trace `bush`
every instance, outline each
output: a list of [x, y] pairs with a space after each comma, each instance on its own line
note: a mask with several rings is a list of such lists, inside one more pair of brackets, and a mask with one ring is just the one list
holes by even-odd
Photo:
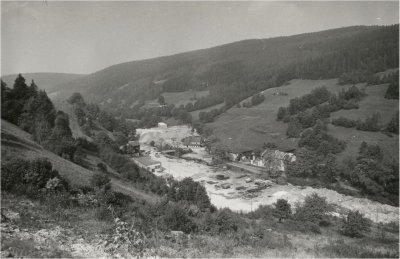
[[274, 211], [274, 216], [279, 219], [279, 221], [280, 223], [282, 219], [286, 219], [290, 217], [292, 213], [291, 209], [291, 205], [284, 199], [278, 199], [276, 203], [274, 203], [275, 208]]
[[103, 162], [102, 164], [101, 162], [97, 164], [97, 167], [100, 172], [107, 173], [107, 167]]
[[37, 195], [40, 189], [59, 190], [68, 189], [68, 183], [60, 176], [56, 170], [53, 170], [52, 165], [48, 160], [40, 158], [32, 161], [20, 159], [14, 159], [2, 165], [2, 171], [1, 175], [2, 179], [1, 184], [2, 190], [7, 190], [7, 191]]
[[298, 144], [300, 148], [304, 146], [311, 149], [323, 154], [326, 155], [330, 153], [334, 154], [342, 152], [346, 148], [346, 143], [328, 134], [326, 125], [321, 121], [317, 121], [316, 125], [312, 129], [308, 129], [303, 132], [300, 139]]
[[30, 165], [29, 161], [21, 159], [14, 159], [10, 161], [1, 165], [1, 184], [2, 190], [11, 191], [15, 185], [20, 184], [23, 182], [23, 178], [25, 173], [29, 170], [29, 165]]
[[230, 210], [226, 208], [223, 209], [211, 215], [206, 216], [206, 219], [203, 225], [204, 230], [216, 234], [226, 234], [232, 232], [236, 232], [239, 228], [239, 224], [241, 224], [239, 217], [234, 213]]
[[340, 126], [348, 128], [352, 128], [356, 126], [356, 121], [343, 117], [339, 117], [339, 118], [332, 120], [332, 124], [336, 126]]
[[289, 124], [289, 125], [286, 132], [287, 136], [291, 138], [296, 138], [300, 137], [300, 134], [302, 130], [302, 127], [298, 119], [296, 118], [291, 118]]
[[109, 190], [111, 187], [111, 181], [107, 174], [95, 172], [92, 176], [90, 181], [92, 186], [95, 188], [100, 189]]
[[356, 129], [359, 130], [366, 131], [370, 131], [375, 132], [380, 130], [380, 124], [379, 126], [380, 118], [380, 114], [378, 113], [374, 113], [374, 114], [366, 118], [364, 122], [360, 120], [357, 121], [356, 125]]
[[316, 193], [311, 194], [313, 195], [305, 197], [305, 202], [301, 206], [296, 209], [296, 213], [294, 214], [294, 218], [296, 221], [303, 222], [310, 222], [315, 224], [319, 224], [322, 220], [328, 221], [327, 220], [326, 214], [332, 210], [332, 207], [326, 202], [326, 198], [318, 196]]
[[358, 109], [359, 107], [358, 102], [357, 104], [355, 100], [350, 100], [345, 102], [344, 102], [342, 106], [343, 109], [345, 110]]
[[391, 119], [386, 128], [386, 129], [388, 132], [393, 133], [398, 135], [399, 133], [399, 113], [398, 111], [392, 119]]
[[346, 236], [353, 237], [351, 238], [357, 237], [361, 237], [365, 234], [364, 233], [370, 230], [370, 222], [358, 211], [349, 211], [341, 226], [340, 233]]
[[283, 107], [280, 107], [278, 110], [277, 117], [277, 121], [281, 121], [282, 120], [286, 117], [288, 112], [287, 113], [287, 108]]
[[168, 206], [165, 212], [165, 216], [163, 218], [164, 225], [170, 230], [177, 231], [182, 231], [186, 233], [189, 233], [196, 230], [197, 226], [196, 225], [187, 215], [183, 208], [180, 206], [176, 204], [171, 204], [171, 206]]
[[390, 83], [385, 94], [385, 98], [388, 99], [399, 99], [399, 82], [397, 80], [394, 82]]

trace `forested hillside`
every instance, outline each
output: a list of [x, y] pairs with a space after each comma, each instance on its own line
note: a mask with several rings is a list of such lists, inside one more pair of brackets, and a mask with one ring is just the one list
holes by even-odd
[[128, 117], [135, 117], [136, 111], [144, 104], [143, 100], [153, 100], [166, 92], [181, 92], [191, 90], [209, 90], [209, 95], [198, 99], [193, 104], [196, 108], [188, 107], [188, 111], [205, 108], [224, 102], [227, 107], [231, 107], [243, 99], [265, 89], [282, 85], [286, 81], [296, 78], [303, 78], [314, 79], [340, 77], [340, 83], [365, 81], [371, 74], [391, 68], [398, 67], [398, 25], [391, 26], [357, 26], [292, 36], [267, 39], [247, 40], [207, 49], [141, 61], [135, 61], [116, 65], [62, 85], [71, 92], [63, 94], [64, 99], [76, 91], [80, 91], [86, 99], [100, 103], [109, 110], [121, 112]]

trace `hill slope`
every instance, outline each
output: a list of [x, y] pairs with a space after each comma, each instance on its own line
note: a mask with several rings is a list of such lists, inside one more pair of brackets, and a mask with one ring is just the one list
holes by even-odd
[[[233, 152], [242, 152], [248, 150], [253, 150], [262, 149], [264, 143], [272, 142], [276, 144], [280, 150], [288, 150], [296, 148], [298, 139], [286, 137], [286, 131], [288, 124], [276, 120], [279, 107], [286, 107], [289, 103], [290, 99], [307, 94], [313, 89], [324, 85], [331, 92], [336, 93], [343, 89], [347, 89], [351, 85], [338, 85], [337, 79], [321, 80], [302, 80], [296, 79], [283, 86], [276, 88], [271, 88], [261, 92], [266, 99], [260, 104], [249, 108], [231, 108], [220, 116], [216, 118], [214, 122], [208, 125], [213, 131], [214, 136], [224, 145]], [[368, 86], [364, 84], [358, 84], [358, 87], [365, 88], [366, 96], [359, 104], [359, 109], [347, 110], [341, 110], [331, 114], [331, 119], [343, 116], [350, 119], [363, 119], [375, 112], [380, 112], [382, 125], [386, 125], [398, 110], [399, 100], [389, 100], [384, 98], [388, 84]], [[339, 127], [329, 124], [329, 133], [342, 140], [346, 141], [347, 146], [344, 152], [340, 154], [342, 158], [349, 155], [356, 157], [361, 143], [364, 141], [370, 144], [377, 144], [382, 147], [386, 157], [390, 160], [393, 159], [398, 161], [398, 135], [390, 137], [380, 132], [369, 132], [356, 130], [355, 128], [347, 128]], [[241, 103], [249, 101], [248, 98]]]
[[[27, 73], [23, 75], [29, 84], [33, 79], [37, 85], [42, 89], [46, 90], [47, 93], [50, 94], [58, 91], [57, 85], [62, 84], [67, 84], [69, 81], [77, 79], [85, 75], [79, 74], [57, 73]], [[2, 80], [6, 83], [8, 87], [13, 87], [14, 81], [18, 74], [11, 74], [9, 75], [2, 76]]]
[[[90, 179], [93, 174], [93, 172], [59, 156], [47, 150], [32, 140], [31, 135], [12, 124], [2, 119], [1, 122], [1, 154], [3, 162], [15, 158], [31, 159], [42, 158], [47, 158], [52, 163], [54, 168], [64, 177], [70, 181], [72, 185], [79, 186], [90, 186]], [[116, 191], [120, 192], [135, 198], [140, 198], [152, 202], [158, 199], [155, 195], [149, 194], [139, 190], [132, 186], [126, 181], [114, 174], [111, 177], [112, 188]], [[91, 158], [96, 160], [96, 163], [101, 162], [99, 158], [95, 158]]]
[[69, 96], [75, 91], [81, 92], [86, 100], [98, 103], [103, 103], [104, 107], [111, 109], [129, 109], [137, 101], [152, 100], [158, 97], [162, 92], [180, 92], [190, 90], [209, 90], [211, 95], [220, 98], [208, 106], [214, 105], [223, 101], [234, 103], [241, 99], [261, 90], [280, 85], [285, 81], [296, 78], [333, 78], [355, 69], [368, 70], [376, 70], [378, 66], [379, 71], [398, 66], [397, 54], [398, 50], [398, 25], [385, 27], [373, 27], [358, 26], [278, 38], [245, 40], [212, 48], [194, 51], [175, 55], [114, 65], [105, 69], [58, 86], [65, 92], [60, 92], [58, 98], [64, 99]]

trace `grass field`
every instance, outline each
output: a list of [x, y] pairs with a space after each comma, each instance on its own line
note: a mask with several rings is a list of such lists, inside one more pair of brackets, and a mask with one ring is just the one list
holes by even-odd
[[[217, 118], [214, 123], [208, 124], [213, 130], [215, 136], [219, 138], [221, 142], [234, 152], [241, 152], [241, 151], [258, 149], [262, 148], [263, 143], [272, 142], [276, 144], [282, 150], [291, 149], [297, 146], [297, 139], [288, 139], [286, 135], [287, 124], [276, 121], [276, 115], [279, 107], [288, 106], [290, 99], [309, 93], [311, 90], [321, 86], [324, 86], [334, 93], [342, 89], [350, 86], [339, 86], [336, 79], [331, 79], [327, 80], [293, 80], [288, 84], [281, 87], [267, 89], [261, 93], [265, 96], [265, 100], [259, 105], [249, 108], [232, 108]], [[248, 102], [250, 98], [241, 101]]]
[[[393, 160], [398, 162], [399, 158], [399, 139], [398, 135], [394, 135], [391, 137], [379, 132], [369, 132], [356, 130], [355, 128], [347, 128], [331, 125], [329, 125], [329, 132], [334, 136], [342, 140], [346, 141], [347, 145], [346, 150], [339, 155], [340, 159], [349, 156], [357, 156], [358, 151], [361, 144], [364, 141], [370, 144], [377, 144], [382, 148], [385, 160], [389, 161]], [[379, 113], [381, 117], [381, 124], [384, 128], [399, 109], [399, 104], [398, 100], [390, 100], [384, 98], [385, 93], [388, 86], [386, 83], [381, 85], [366, 86], [366, 96], [363, 100], [359, 102], [359, 109], [347, 110], [341, 110], [331, 114], [332, 119], [340, 117], [344, 117], [355, 120], [359, 119], [363, 120], [374, 113]]]
[[375, 132], [359, 131], [353, 128], [347, 128], [329, 125], [329, 133], [337, 138], [346, 142], [346, 149], [342, 153], [338, 154], [339, 160], [349, 156], [356, 158], [358, 155], [360, 145], [364, 141], [370, 144], [376, 144], [380, 146], [383, 152], [384, 158], [386, 162], [395, 161], [399, 161], [399, 135], [394, 135], [390, 137], [380, 132]]
[[222, 107], [223, 105], [224, 107], [224, 103], [221, 103], [219, 104], [202, 109], [198, 110], [196, 110], [189, 113], [192, 115], [193, 119], [198, 119], [198, 116], [200, 112], [206, 112], [210, 111], [214, 109], [218, 109]]
[[193, 103], [195, 102], [195, 98], [198, 98], [203, 96], [207, 96], [209, 93], [209, 91], [198, 91], [188, 90], [190, 91], [178, 92], [166, 92], [162, 94], [167, 104], [173, 104], [176, 106], [174, 107], [179, 107], [181, 105], [185, 105], [189, 103]]
[[[348, 88], [351, 85], [346, 85], [342, 86], [337, 84], [337, 79], [330, 79], [328, 80], [292, 80], [288, 84], [281, 87], [268, 89], [262, 92], [265, 97], [264, 102], [256, 106], [249, 108], [232, 108], [220, 116], [212, 123], [207, 125], [213, 129], [213, 134], [225, 145], [233, 152], [239, 152], [250, 150], [261, 149], [264, 143], [271, 142], [277, 144], [278, 148], [284, 151], [289, 149], [296, 148], [298, 139], [287, 139], [286, 132], [288, 124], [276, 121], [276, 117], [279, 107], [288, 106], [290, 99], [307, 94], [313, 89], [320, 86], [324, 86], [330, 91], [336, 93], [342, 89]], [[390, 100], [383, 98], [388, 84], [381, 85], [367, 86], [364, 84], [358, 84], [357, 86], [365, 89], [367, 95], [359, 104], [361, 108], [352, 110], [343, 110], [333, 113], [330, 117], [335, 118], [341, 116], [347, 117], [353, 119], [364, 118], [376, 112], [381, 113], [381, 121], [384, 126], [398, 110], [398, 100]], [[373, 144], [379, 144], [385, 152], [387, 159], [396, 159], [398, 162], [398, 136], [394, 136], [390, 137], [380, 132], [366, 132], [329, 125], [329, 132], [336, 137], [347, 142], [347, 147], [345, 151], [339, 155], [340, 159], [346, 156], [357, 156], [358, 149], [362, 141]], [[250, 98], [241, 102], [248, 102]]]
[[365, 91], [367, 95], [364, 99], [359, 102], [359, 109], [347, 110], [342, 110], [332, 113], [331, 116], [332, 119], [343, 116], [344, 117], [355, 120], [360, 119], [364, 120], [366, 117], [370, 116], [374, 113], [379, 113], [381, 117], [381, 123], [385, 126], [391, 119], [395, 115], [398, 110], [398, 100], [384, 98], [386, 90], [387, 90], [388, 84], [384, 84], [380, 85], [376, 85], [370, 86], [365, 87]]

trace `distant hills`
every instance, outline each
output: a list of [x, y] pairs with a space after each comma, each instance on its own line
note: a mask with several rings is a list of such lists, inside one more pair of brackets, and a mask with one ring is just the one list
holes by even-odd
[[[48, 73], [44, 72], [42, 73], [27, 73], [23, 74], [23, 75], [28, 85], [33, 79], [40, 88], [45, 90], [49, 94], [53, 93], [59, 90], [58, 85], [66, 83], [84, 76], [83, 74], [56, 73]], [[10, 74], [1, 77], [4, 82], [10, 87], [12, 87], [17, 76], [17, 74]]]
[[[233, 150], [243, 150], [263, 147], [263, 142], [276, 141], [280, 149], [289, 149], [298, 145], [295, 140], [286, 139], [285, 133], [287, 125], [274, 121], [278, 107], [287, 104], [291, 98], [308, 93], [313, 87], [326, 85], [333, 90], [341, 85], [350, 85], [367, 81], [377, 73], [398, 68], [399, 38], [399, 25], [390, 26], [354, 26], [298, 35], [265, 39], [250, 39], [210, 48], [150, 59], [117, 64], [88, 75], [45, 73], [23, 74], [28, 83], [33, 77], [39, 87], [44, 88], [58, 107], [75, 92], [80, 92], [88, 103], [92, 102], [116, 115], [136, 120], [150, 119], [165, 120], [174, 113], [171, 109], [161, 115], [157, 112], [144, 114], [142, 109], [151, 109], [159, 105], [158, 100], [162, 95], [166, 105], [173, 105], [190, 113], [194, 120], [199, 120], [209, 126], [224, 144]], [[257, 93], [263, 93], [266, 98], [261, 104], [252, 108], [235, 108]], [[280, 96], [285, 100], [277, 103], [270, 100], [278, 98], [272, 94], [280, 92], [276, 88], [284, 85], [293, 88], [294, 95]], [[11, 88], [16, 75], [9, 75], [2, 78]], [[240, 119], [255, 120], [247, 124], [240, 124]], [[397, 111], [395, 100], [391, 116]], [[374, 109], [367, 102], [364, 109]], [[231, 134], [228, 138], [225, 134], [228, 127]], [[199, 116], [201, 112], [210, 112], [205, 116]], [[314, 81], [292, 81], [296, 79], [310, 80]], [[367, 94], [373, 97], [375, 92]]]
[[215, 100], [209, 102], [210, 106], [224, 102], [228, 105], [232, 105], [256, 93], [269, 88], [279, 86], [285, 82], [295, 78], [312, 79], [338, 78], [349, 72], [357, 71], [363, 75], [379, 72], [391, 68], [398, 67], [398, 25], [391, 26], [359, 26], [349, 27], [285, 37], [245, 40], [215, 47], [162, 57], [118, 64], [85, 76], [81, 76], [71, 81], [61, 82], [56, 88], [63, 91], [57, 96], [64, 99], [70, 96], [72, 92], [80, 91], [86, 100], [103, 104], [104, 108], [116, 111], [124, 110], [128, 116], [134, 106], [144, 105], [143, 100], [153, 100], [162, 94], [168, 92], [180, 92], [191, 90], [209, 91]]

